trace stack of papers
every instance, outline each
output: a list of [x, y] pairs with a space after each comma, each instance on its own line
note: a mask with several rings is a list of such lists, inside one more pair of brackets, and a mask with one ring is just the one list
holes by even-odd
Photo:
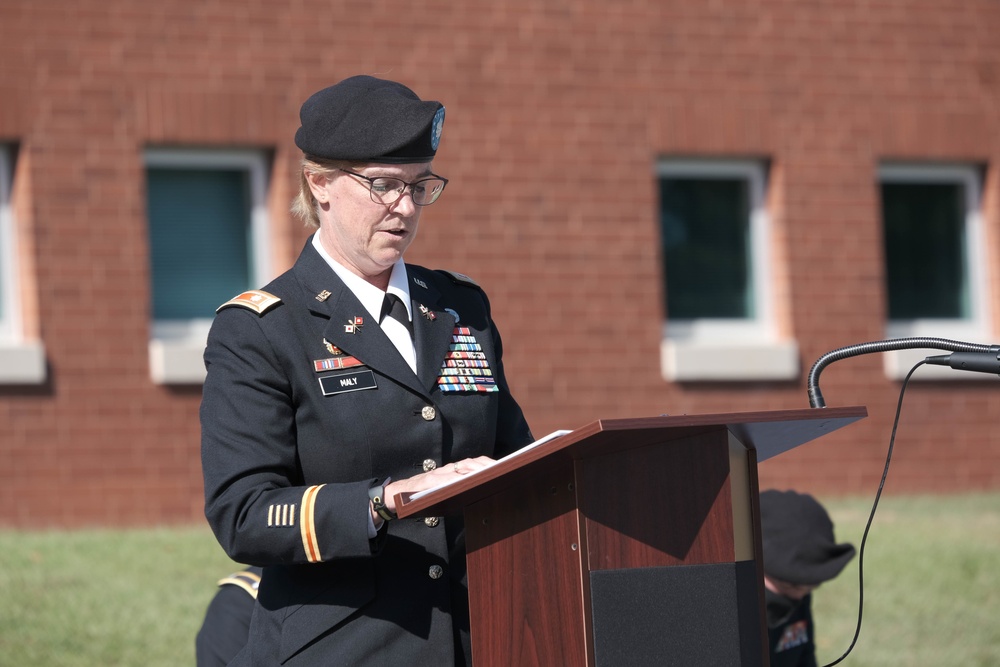
[[429, 489], [414, 493], [409, 498], [410, 501], [420, 498], [459, 481], [473, 477], [477, 474], [497, 464], [519, 456], [547, 442], [572, 432], [571, 430], [557, 430], [519, 449], [514, 452], [493, 462], [487, 467]]

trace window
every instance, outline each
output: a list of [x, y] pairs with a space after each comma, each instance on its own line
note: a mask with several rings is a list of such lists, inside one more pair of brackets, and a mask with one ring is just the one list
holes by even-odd
[[[885, 164], [879, 168], [879, 178], [884, 246], [888, 321], [886, 328], [888, 338], [919, 336], [944, 338], [989, 344], [991, 336], [985, 288], [986, 283], [980, 207], [981, 175], [977, 167], [965, 165], [939, 165]], [[939, 352], [924, 350], [905, 350], [886, 354], [886, 371], [890, 378], [902, 378], [917, 361]], [[948, 368], [928, 367], [913, 377], [927, 379], [947, 378], [968, 380], [970, 374], [957, 374]]]
[[202, 358], [206, 337], [217, 307], [242, 291], [258, 286], [269, 274], [266, 235], [266, 160], [260, 152], [165, 149], [151, 149], [146, 152], [147, 200], [150, 256], [152, 335], [150, 346], [151, 376], [158, 383], [201, 383], [205, 375]]
[[14, 308], [15, 292], [13, 288], [15, 274], [14, 265], [16, 258], [13, 248], [13, 216], [10, 205], [11, 169], [9, 150], [5, 146], [0, 146], [0, 340], [9, 340], [14, 337], [15, 326], [14, 321]]
[[758, 160], [663, 160], [658, 164], [660, 229], [664, 267], [665, 320], [662, 349], [663, 375], [673, 381], [778, 380], [795, 378], [798, 373], [798, 350], [794, 342], [779, 341], [773, 311], [769, 251], [771, 241], [768, 215], [765, 207], [766, 165]]
[[46, 380], [46, 363], [44, 349], [40, 341], [25, 340], [21, 318], [21, 309], [17, 235], [13, 209], [11, 202], [14, 170], [14, 152], [10, 147], [0, 144], [0, 384], [12, 385], [41, 384]]

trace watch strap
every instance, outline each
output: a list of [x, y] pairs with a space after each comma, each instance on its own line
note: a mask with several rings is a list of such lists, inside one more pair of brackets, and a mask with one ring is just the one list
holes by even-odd
[[382, 482], [377, 484], [369, 488], [369, 496], [373, 510], [386, 521], [391, 521], [397, 519], [395, 512], [391, 511], [385, 503], [385, 490]]

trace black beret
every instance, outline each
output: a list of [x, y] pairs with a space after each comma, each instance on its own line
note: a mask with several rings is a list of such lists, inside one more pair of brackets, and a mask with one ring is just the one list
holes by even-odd
[[835, 544], [833, 524], [823, 506], [811, 496], [793, 491], [766, 490], [760, 494], [760, 501], [764, 573], [775, 579], [792, 584], [818, 585], [836, 577], [856, 553], [852, 544]]
[[422, 101], [412, 90], [396, 82], [359, 74], [315, 93], [304, 102], [300, 110], [301, 127], [296, 131], [295, 144], [307, 155], [324, 159], [401, 164], [432, 161], [439, 143], [445, 114], [444, 107], [437, 101]]

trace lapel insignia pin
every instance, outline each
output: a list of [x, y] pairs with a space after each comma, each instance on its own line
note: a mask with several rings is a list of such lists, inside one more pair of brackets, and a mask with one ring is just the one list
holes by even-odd
[[350, 319], [344, 328], [345, 333], [349, 333], [353, 334], [360, 330], [363, 325], [363, 317], [356, 316]]
[[323, 302], [328, 299], [331, 295], [330, 291], [324, 289], [314, 297], [318, 301]]
[[425, 289], [427, 289], [427, 287], [426, 283], [422, 280], [418, 278], [413, 278], [413, 282], [419, 286]]
[[323, 337], [323, 343], [328, 352], [333, 355], [340, 355], [344, 353], [337, 347], [328, 341]]
[[428, 320], [433, 321], [436, 319], [436, 314], [424, 305], [419, 303], [419, 309], [423, 316], [427, 318]]

